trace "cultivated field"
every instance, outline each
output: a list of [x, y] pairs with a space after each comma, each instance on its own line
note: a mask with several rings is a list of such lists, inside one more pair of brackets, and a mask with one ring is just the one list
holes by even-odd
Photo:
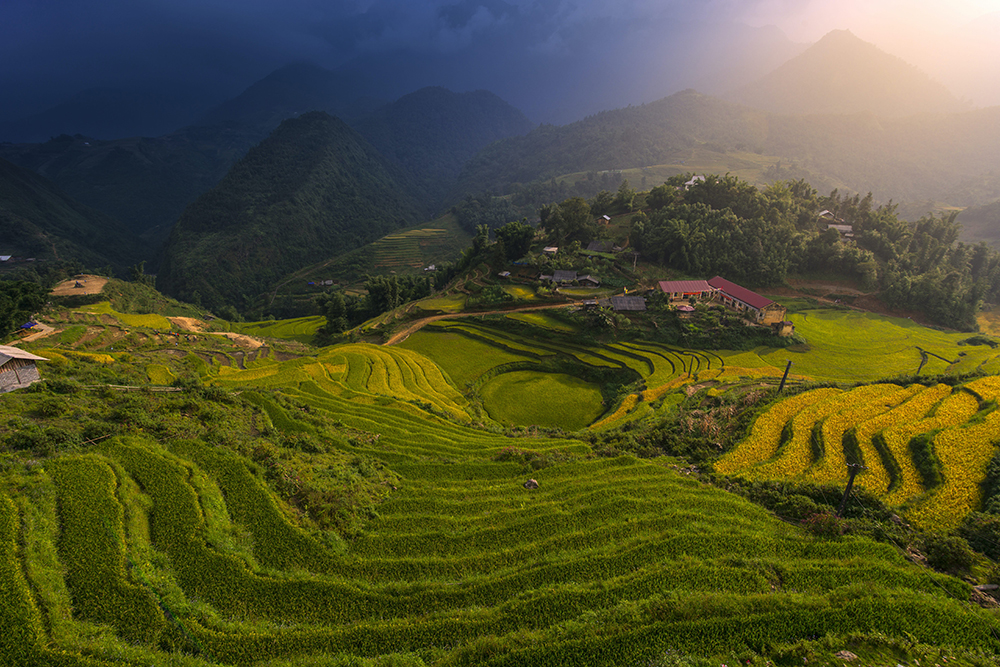
[[[353, 343], [316, 350], [296, 343], [246, 352], [215, 336], [123, 325], [108, 312], [65, 315], [63, 333], [48, 340], [42, 374], [73, 371], [82, 380], [0, 398], [19, 421], [0, 425], [7, 448], [31, 435], [51, 447], [47, 456], [9, 450], [0, 460], [0, 665], [331, 666], [695, 665], [772, 664], [831, 664], [846, 639], [907, 651], [922, 645], [922, 663], [954, 664], [954, 655], [1000, 655], [1000, 617], [970, 604], [971, 585], [913, 563], [896, 547], [853, 535], [834, 540], [812, 535], [739, 497], [695, 479], [681, 461], [598, 455], [583, 439], [601, 430], [669, 415], [680, 397], [775, 388], [788, 358], [796, 359], [788, 396], [762, 410], [742, 443], [715, 464], [721, 472], [753, 478], [843, 482], [848, 462], [868, 467], [856, 480], [921, 525], [945, 525], [975, 504], [985, 462], [995, 451], [1000, 382], [993, 376], [948, 384], [875, 378], [889, 367], [913, 374], [928, 352], [957, 363], [923, 368], [954, 372], [996, 364], [994, 349], [895, 321], [841, 322], [819, 310], [794, 315], [809, 349], [734, 351], [689, 350], [651, 342], [592, 343], [554, 316], [543, 329], [505, 318], [437, 321], [392, 347]], [[106, 408], [81, 384], [167, 384], [184, 377], [177, 394], [111, 395]], [[909, 453], [914, 435], [929, 434], [942, 474], [934, 487]], [[49, 418], [88, 427], [88, 442], [62, 448]], [[302, 335], [306, 321], [251, 324], [255, 335]], [[864, 386], [804, 387], [807, 377], [883, 380]], [[529, 427], [555, 425], [579, 437], [537, 436], [537, 428], [503, 429], [492, 420]], [[307, 502], [319, 487], [330, 514], [321, 518]], [[380, 499], [357, 517], [350, 512], [364, 492]], [[875, 354], [861, 344], [873, 334], [883, 337]]]

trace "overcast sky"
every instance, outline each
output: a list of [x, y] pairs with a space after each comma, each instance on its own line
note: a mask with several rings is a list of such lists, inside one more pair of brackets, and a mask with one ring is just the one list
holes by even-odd
[[[293, 0], [0, 0], [0, 91], [0, 119], [37, 110], [90, 87], [138, 85], [143, 82], [172, 82], [204, 87], [220, 98], [231, 96], [275, 68], [299, 59], [333, 68], [355, 58], [404, 49], [426, 55], [458, 58], [481, 43], [502, 44], [506, 39], [523, 59], [532, 53], [554, 57], [615, 48], [601, 34], [620, 40], [631, 31], [666, 42], [703, 34], [711, 26], [735, 21], [758, 27], [776, 25], [791, 41], [811, 43], [832, 29], [848, 28], [860, 37], [927, 70], [970, 100], [982, 89], [978, 104], [1000, 104], [990, 96], [997, 85], [976, 86], [978, 73], [956, 64], [959, 42], [968, 56], [995, 67], [1000, 57], [997, 34], [1000, 0]], [[966, 34], [979, 30], [983, 35], [970, 39]], [[963, 71], [953, 79], [948, 72]]]

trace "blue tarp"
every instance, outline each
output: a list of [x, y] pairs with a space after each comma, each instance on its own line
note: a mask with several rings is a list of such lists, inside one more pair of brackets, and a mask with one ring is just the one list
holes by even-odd
[[37, 324], [34, 322], [28, 322], [18, 327], [21, 329], [29, 329], [35, 326]]

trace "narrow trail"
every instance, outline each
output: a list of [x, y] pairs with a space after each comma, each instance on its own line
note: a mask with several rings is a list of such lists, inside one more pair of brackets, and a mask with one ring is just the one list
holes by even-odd
[[521, 312], [553, 309], [579, 306], [578, 301], [558, 304], [549, 304], [537, 306], [528, 306], [511, 309], [475, 312], [467, 312], [437, 315], [427, 317], [415, 321], [401, 331], [393, 335], [384, 345], [394, 345], [405, 340], [408, 336], [432, 322], [444, 319], [452, 319]]

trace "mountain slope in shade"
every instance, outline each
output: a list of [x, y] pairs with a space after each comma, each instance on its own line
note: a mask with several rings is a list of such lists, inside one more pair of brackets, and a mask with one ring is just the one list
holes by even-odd
[[352, 122], [352, 126], [385, 156], [395, 161], [412, 174], [420, 185], [423, 194], [436, 202], [449, 190], [465, 163], [481, 149], [495, 141], [509, 137], [527, 134], [534, 126], [524, 114], [492, 93], [484, 90], [462, 93], [456, 93], [440, 87], [428, 87], [405, 96], [365, 118]]
[[138, 261], [140, 255], [139, 240], [117, 221], [74, 200], [49, 181], [35, 173], [0, 159], [0, 255], [11, 255], [36, 258], [42, 260], [76, 260], [88, 267], [97, 268], [110, 264], [117, 269], [122, 269]]
[[229, 305], [241, 309], [280, 278], [307, 265], [365, 244], [413, 221], [419, 216], [406, 176], [343, 122], [323, 112], [313, 112], [283, 122], [269, 137], [248, 152], [215, 187], [189, 206], [176, 224], [167, 243], [158, 277], [158, 287], [167, 293], [214, 308]]
[[267, 135], [245, 129], [221, 126], [189, 127], [157, 138], [143, 137], [100, 141], [89, 137], [62, 135], [42, 144], [0, 144], [0, 157], [42, 175], [71, 197], [120, 221], [138, 235], [154, 228], [172, 226], [189, 203], [216, 184], [238, 158]]
[[142, 136], [158, 136], [188, 124], [206, 109], [203, 91], [174, 86], [169, 89], [146, 91], [106, 88], [88, 89], [42, 112], [17, 120], [0, 123], [0, 141], [19, 142], [42, 142], [61, 134], [79, 134], [106, 139]]
[[365, 115], [385, 104], [385, 101], [355, 93], [350, 81], [341, 74], [310, 63], [293, 63], [280, 68], [254, 83], [237, 96], [226, 101], [209, 111], [198, 121], [198, 125], [210, 125], [220, 123], [236, 123], [271, 131], [282, 121], [310, 111], [320, 110], [347, 119]]
[[898, 117], [924, 113], [957, 112], [964, 106], [943, 86], [915, 67], [854, 36], [850, 31], [839, 30], [829, 33], [813, 46], [758, 81], [743, 88], [731, 95], [731, 99], [753, 107], [781, 114], [846, 114], [866, 112], [883, 117]]

